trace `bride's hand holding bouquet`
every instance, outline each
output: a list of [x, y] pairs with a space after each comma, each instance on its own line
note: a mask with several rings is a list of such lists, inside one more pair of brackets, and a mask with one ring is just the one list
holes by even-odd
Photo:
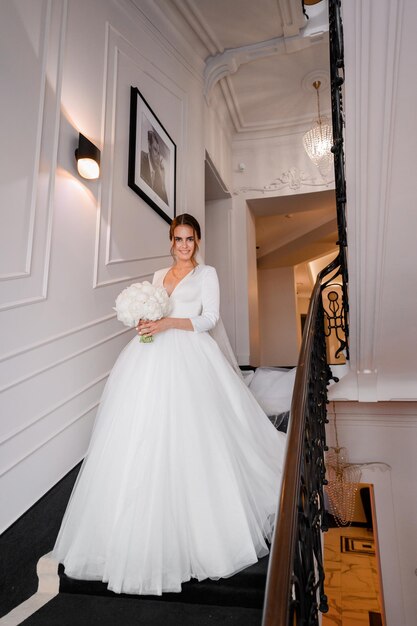
[[132, 328], [136, 326], [140, 336], [140, 341], [146, 343], [153, 341], [152, 335], [162, 331], [169, 327], [169, 324], [167, 316], [170, 311], [170, 304], [169, 297], [164, 287], [156, 287], [147, 281], [141, 283], [136, 283], [131, 285], [122, 291], [118, 296], [116, 300], [116, 305], [114, 309], [117, 314], [117, 319], [127, 326]]
[[142, 341], [152, 341], [152, 336], [159, 333], [169, 329], [175, 327], [174, 320], [168, 317], [163, 317], [157, 320], [149, 320], [141, 319], [137, 326], [138, 333]]

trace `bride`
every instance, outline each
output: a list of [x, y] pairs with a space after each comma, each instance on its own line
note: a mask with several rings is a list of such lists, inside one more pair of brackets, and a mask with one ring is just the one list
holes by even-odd
[[157, 594], [181, 591], [181, 583], [193, 579], [228, 577], [254, 563], [268, 552], [278, 500], [286, 437], [275, 430], [243, 381], [234, 370], [209, 332], [219, 320], [219, 286], [215, 268], [195, 262], [201, 235], [199, 223], [190, 215], [184, 213], [173, 220], [170, 231], [174, 261], [173, 266], [156, 272], [153, 281], [156, 286], [164, 286], [170, 297], [171, 315], [158, 321], [140, 321], [137, 330], [140, 335], [153, 335], [153, 343], [143, 343], [135, 336], [121, 353], [111, 373], [102, 397], [89, 448], [68, 505], [54, 549], [54, 556], [65, 565], [65, 573], [72, 578], [105, 581], [111, 591], [135, 594]]

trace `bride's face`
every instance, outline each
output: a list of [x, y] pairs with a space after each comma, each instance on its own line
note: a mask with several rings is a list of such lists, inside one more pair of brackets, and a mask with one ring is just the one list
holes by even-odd
[[188, 261], [192, 259], [195, 249], [197, 241], [196, 241], [193, 228], [187, 225], [179, 225], [174, 229], [173, 246], [173, 252], [178, 261]]

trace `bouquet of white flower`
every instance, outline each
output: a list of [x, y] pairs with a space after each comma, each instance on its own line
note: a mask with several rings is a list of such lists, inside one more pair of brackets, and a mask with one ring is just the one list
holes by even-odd
[[[135, 283], [124, 289], [117, 297], [115, 310], [117, 314], [117, 319], [127, 326], [132, 327], [136, 326], [140, 320], [150, 320], [154, 321], [167, 316], [170, 310], [170, 304], [169, 297], [164, 287], [156, 287], [147, 281], [142, 283]], [[140, 341], [147, 343], [153, 341], [153, 337], [145, 337], [141, 336]]]

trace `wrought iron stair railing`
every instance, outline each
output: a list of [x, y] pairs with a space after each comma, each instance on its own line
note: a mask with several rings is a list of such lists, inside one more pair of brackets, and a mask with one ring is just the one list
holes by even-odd
[[[323, 490], [325, 475], [324, 453], [326, 449], [325, 427], [326, 421], [327, 387], [332, 375], [327, 359], [326, 348], [326, 335], [335, 331], [339, 342], [338, 353], [348, 355], [348, 279], [346, 253], [346, 221], [345, 214], [346, 194], [343, 141], [344, 118], [342, 96], [342, 86], [344, 81], [343, 35], [341, 15], [341, 0], [329, 0], [329, 27], [333, 141], [339, 252], [336, 258], [319, 275], [312, 295], [303, 337], [295, 383], [282, 486], [276, 526], [272, 543], [266, 590], [263, 618], [263, 626], [319, 626], [319, 611], [327, 612], [322, 551], [322, 531], [326, 530]], [[333, 292], [328, 288], [337, 283], [341, 289], [341, 304], [336, 319], [327, 313], [323, 304], [324, 295]]]

